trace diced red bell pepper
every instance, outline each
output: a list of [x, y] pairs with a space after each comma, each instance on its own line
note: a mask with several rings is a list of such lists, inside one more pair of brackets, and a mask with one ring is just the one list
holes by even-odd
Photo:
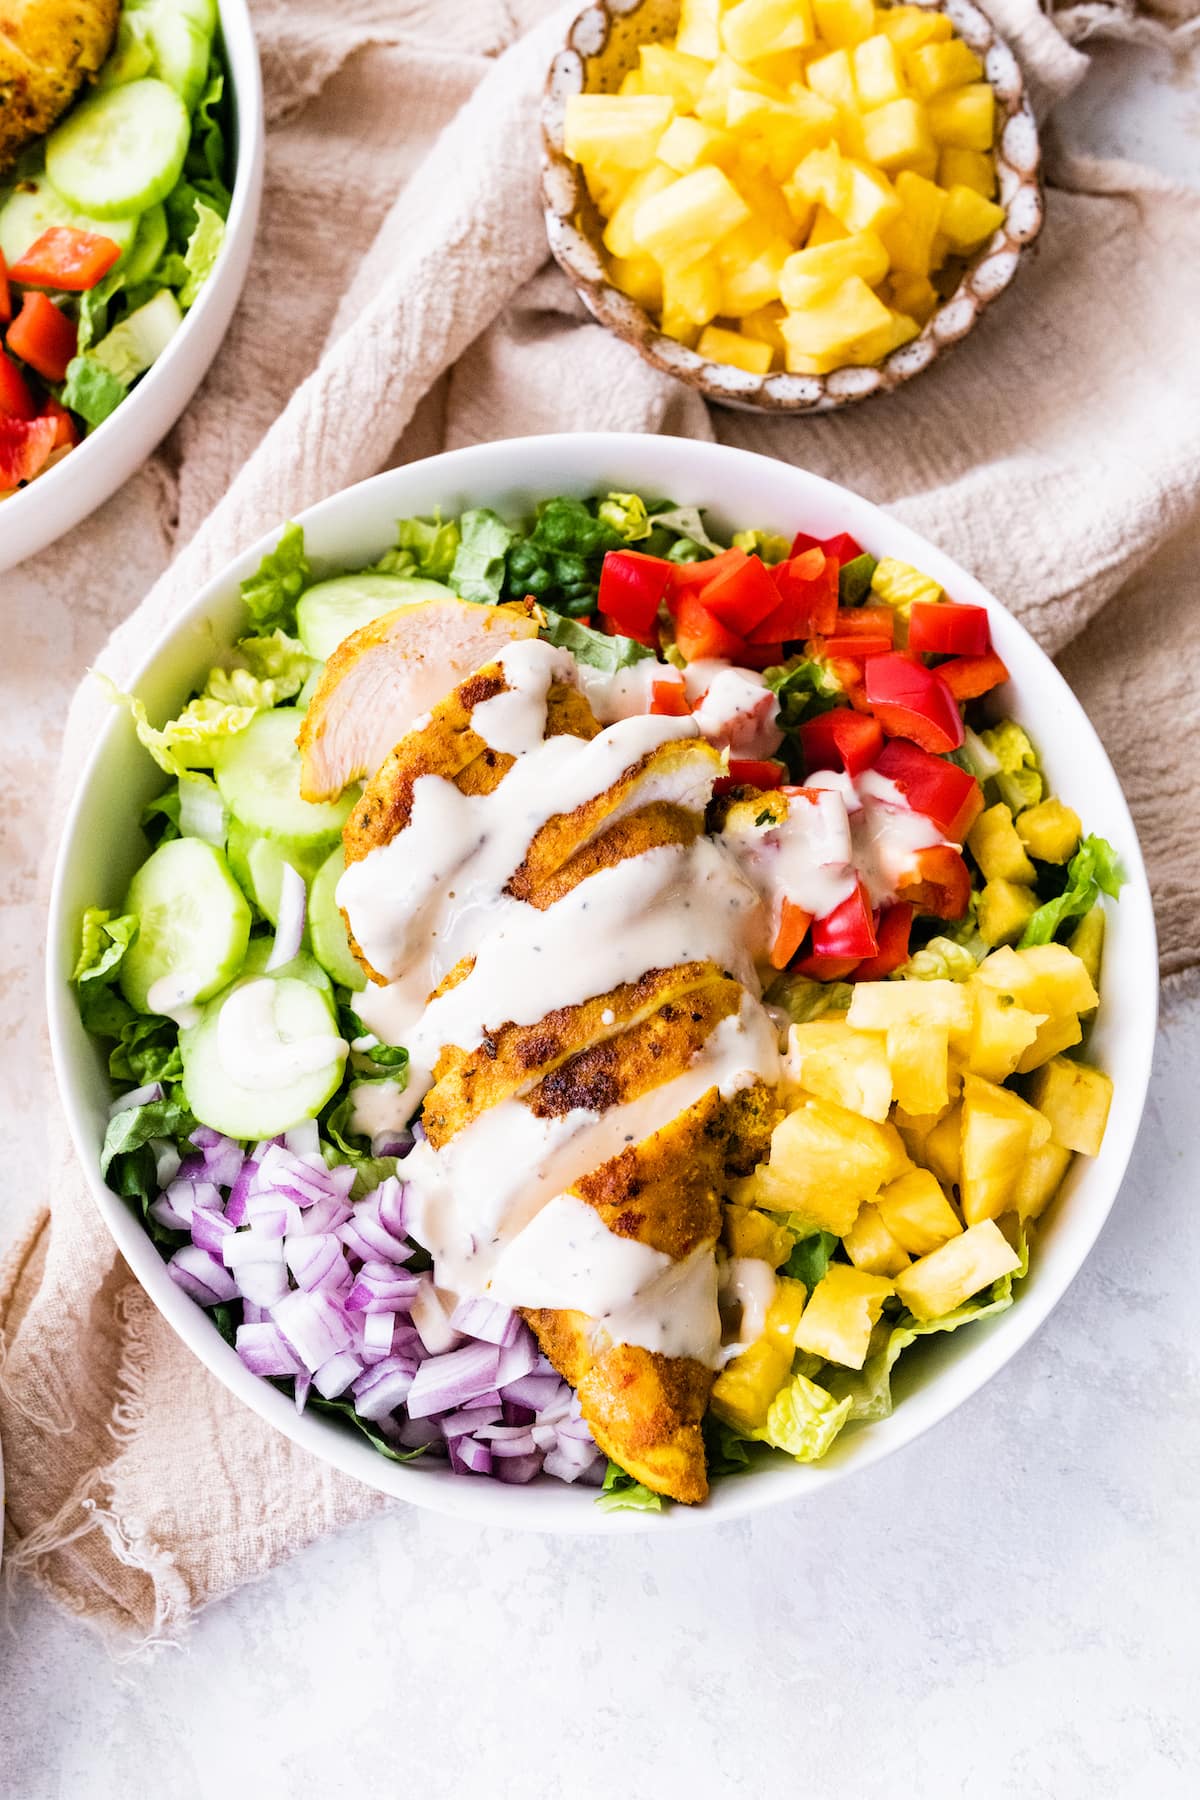
[[771, 575], [759, 556], [737, 551], [740, 561], [726, 563], [700, 591], [700, 600], [724, 625], [744, 638], [770, 614], [775, 611], [779, 603], [779, 594]]
[[730, 759], [727, 775], [718, 778], [714, 784], [714, 794], [726, 793], [736, 786], [747, 785], [767, 790], [779, 787], [786, 773], [784, 765], [778, 761], [767, 759]]
[[901, 878], [897, 885], [900, 898], [915, 907], [918, 912], [948, 920], [958, 920], [966, 913], [970, 900], [971, 888], [969, 872], [962, 856], [951, 844], [926, 847], [917, 852], [913, 870]]
[[820, 954], [810, 951], [810, 953], [796, 961], [793, 966], [795, 972], [809, 979], [825, 982], [833, 982], [849, 978], [856, 967], [859, 959]]
[[909, 940], [914, 909], [911, 904], [900, 902], [881, 908], [876, 927], [876, 934], [879, 948], [877, 954], [858, 963], [851, 976], [854, 981], [882, 980], [904, 964], [909, 958]]
[[858, 635], [837, 635], [824, 639], [821, 655], [827, 660], [845, 660], [863, 665], [870, 659], [885, 658], [892, 649], [892, 640], [884, 635]]
[[976, 656], [984, 654], [990, 647], [990, 637], [988, 615], [984, 607], [970, 604], [915, 602], [911, 609], [909, 624], [909, 649], [921, 654]]
[[655, 622], [660, 604], [672, 584], [675, 567], [664, 559], [628, 550], [610, 551], [603, 560], [598, 593], [598, 607], [621, 633], [645, 644], [656, 643]]
[[936, 672], [959, 702], [979, 697], [1009, 679], [1009, 671], [999, 656], [990, 650], [980, 656], [962, 656], [938, 665]]
[[37, 410], [25, 379], [16, 364], [0, 349], [0, 417], [6, 416], [28, 421], [36, 416]]
[[8, 283], [8, 275], [6, 263], [2, 249], [0, 252], [0, 324], [7, 324], [12, 319], [12, 301]]
[[889, 606], [859, 606], [838, 608], [832, 636], [860, 636], [884, 638], [890, 647], [894, 641], [895, 615]]
[[64, 446], [76, 447], [81, 440], [81, 434], [72, 414], [52, 396], [47, 396], [43, 404], [40, 416], [53, 419], [55, 426], [54, 450]]
[[65, 226], [54, 226], [44, 231], [10, 268], [11, 278], [21, 284], [72, 292], [86, 291], [94, 287], [113, 266], [121, 255], [121, 247], [111, 238]]
[[677, 717], [689, 715], [692, 710], [687, 698], [683, 682], [655, 681], [652, 684], [650, 714], [655, 715]]
[[859, 959], [879, 953], [872, 911], [864, 884], [859, 880], [851, 894], [828, 914], [813, 923], [812, 948], [815, 956]]
[[749, 634], [750, 643], [797, 640], [832, 629], [837, 613], [837, 566], [819, 546], [774, 566], [770, 573], [778, 594], [778, 603]]
[[675, 611], [677, 647], [687, 662], [708, 659], [737, 660], [742, 648], [742, 640], [719, 620], [694, 593], [685, 593], [679, 600]]
[[56, 424], [51, 418], [19, 419], [0, 413], [0, 491], [6, 491], [32, 479], [46, 462], [54, 446]]
[[945, 753], [959, 748], [964, 740], [964, 728], [954, 696], [938, 674], [900, 654], [892, 653], [869, 658], [865, 665], [864, 678], [868, 703], [888, 735], [909, 739], [932, 753]]
[[786, 968], [798, 952], [812, 922], [812, 915], [786, 898], [782, 904], [779, 928], [772, 946], [769, 959], [772, 967], [778, 970]]
[[861, 546], [847, 533], [839, 533], [824, 540], [817, 539], [800, 531], [792, 543], [792, 556], [818, 546], [835, 559], [840, 568], [864, 554]]
[[668, 597], [668, 609], [674, 613], [676, 600], [689, 593], [698, 593], [711, 581], [728, 568], [739, 566], [746, 553], [735, 546], [713, 557], [686, 564], [672, 564], [673, 572], [671, 587]]
[[25, 293], [20, 312], [7, 331], [7, 348], [47, 380], [55, 382], [64, 379], [68, 365], [76, 353], [77, 330], [74, 322], [40, 291]]
[[810, 772], [821, 769], [843, 769], [852, 776], [856, 776], [874, 763], [883, 747], [883, 730], [876, 718], [845, 707], [838, 707], [807, 722], [800, 727], [799, 734], [807, 768]]
[[971, 773], [942, 758], [929, 754], [912, 743], [897, 739], [886, 744], [874, 766], [877, 772], [894, 782], [911, 808], [929, 818], [944, 836], [956, 843], [962, 843], [983, 806], [983, 795], [979, 783]]
[[740, 666], [758, 671], [764, 670], [782, 662], [784, 658], [784, 646], [782, 642], [775, 641], [770, 643], [745, 645], [738, 651], [737, 660]]

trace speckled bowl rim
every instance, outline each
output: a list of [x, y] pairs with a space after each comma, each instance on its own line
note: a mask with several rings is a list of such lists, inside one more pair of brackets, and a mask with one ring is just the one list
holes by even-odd
[[585, 89], [588, 63], [604, 52], [615, 23], [623, 24], [652, 0], [597, 0], [576, 17], [549, 71], [542, 110], [544, 216], [551, 252], [596, 320], [637, 350], [648, 362], [702, 392], [710, 400], [739, 409], [781, 414], [825, 412], [895, 389], [924, 371], [968, 334], [984, 311], [1011, 285], [1021, 261], [1039, 235], [1044, 218], [1039, 135], [1019, 62], [988, 17], [969, 0], [908, 0], [926, 10], [945, 12], [983, 63], [1002, 118], [996, 149], [998, 196], [1007, 213], [1003, 224], [968, 262], [958, 287], [937, 309], [918, 336], [873, 367], [845, 366], [818, 377], [776, 371], [761, 376], [714, 362], [661, 332], [647, 311], [609, 282], [598, 240], [575, 221], [594, 212], [579, 168], [563, 148], [564, 107], [568, 94]]

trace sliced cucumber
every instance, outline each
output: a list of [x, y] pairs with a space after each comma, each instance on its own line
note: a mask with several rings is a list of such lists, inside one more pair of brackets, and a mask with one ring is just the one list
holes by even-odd
[[116, 39], [113, 47], [97, 75], [95, 84], [97, 88], [114, 87], [140, 78], [151, 72], [153, 65], [153, 56], [146, 27], [140, 20], [126, 15], [129, 10], [128, 5], [119, 20]]
[[173, 1011], [216, 994], [237, 974], [245, 958], [251, 922], [250, 910], [221, 852], [197, 839], [183, 837], [164, 844], [151, 855], [132, 880], [121, 910], [138, 915], [138, 931], [121, 964], [120, 985], [127, 1001], [141, 1013]]
[[333, 578], [310, 587], [297, 603], [297, 634], [309, 654], [324, 662], [347, 636], [389, 612], [406, 605], [452, 597], [450, 590], [439, 582], [379, 573], [362, 573]]
[[123, 253], [127, 253], [137, 234], [139, 221], [135, 218], [102, 221], [75, 210], [56, 190], [44, 175], [35, 175], [10, 191], [0, 204], [0, 249], [7, 264], [15, 263], [48, 228], [62, 225], [105, 236], [120, 245]]
[[193, 109], [205, 85], [216, 23], [216, 8], [206, 0], [158, 0], [157, 4], [143, 10], [142, 17], [149, 20], [149, 36], [158, 75], [179, 93], [189, 111]]
[[183, 323], [183, 317], [174, 293], [163, 287], [149, 301], [128, 315], [92, 347], [90, 357], [126, 383], [130, 383], [152, 366], [168, 345]]
[[313, 954], [336, 982], [355, 991], [361, 991], [367, 983], [364, 972], [351, 954], [345, 923], [336, 901], [336, 886], [345, 868], [344, 850], [339, 845], [330, 855], [310, 884], [308, 910], [308, 928]]
[[[197, 1120], [240, 1140], [270, 1137], [315, 1116], [336, 1091], [342, 1078], [348, 1046], [339, 1036], [331, 996], [308, 981], [283, 973], [239, 981], [208, 1004], [198, 1025], [180, 1032], [184, 1094]], [[222, 1032], [222, 1015], [232, 1003], [239, 1010]]]
[[168, 230], [165, 209], [159, 204], [149, 209], [138, 221], [136, 234], [121, 266], [127, 287], [132, 287], [147, 279], [157, 266], [167, 246]]
[[223, 741], [217, 749], [214, 772], [219, 790], [232, 816], [250, 829], [273, 838], [296, 856], [316, 853], [322, 862], [337, 841], [358, 794], [353, 790], [333, 802], [313, 804], [300, 797], [300, 759], [295, 740], [302, 715], [290, 706], [261, 713], [245, 730]]
[[[329, 976], [313, 957], [302, 950], [293, 960], [270, 973], [277, 978], [284, 976], [307, 982], [328, 996], [332, 994], [332, 983]], [[269, 935], [251, 938], [241, 970], [237, 978], [238, 985], [264, 974], [273, 948], [273, 939]]]
[[227, 853], [231, 870], [247, 896], [264, 916], [273, 924], [277, 925], [284, 865], [289, 863], [308, 883], [312, 881], [328, 856], [328, 839], [323, 837], [316, 846], [300, 844], [294, 840], [265, 834], [234, 819], [228, 828]]
[[84, 101], [45, 139], [46, 174], [54, 187], [69, 203], [103, 220], [136, 216], [166, 197], [181, 175], [190, 132], [189, 111], [177, 92], [165, 82], [149, 77], [98, 91]]

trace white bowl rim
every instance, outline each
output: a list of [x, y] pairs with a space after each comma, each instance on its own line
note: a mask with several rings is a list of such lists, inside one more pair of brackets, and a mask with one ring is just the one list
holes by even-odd
[[[219, 28], [225, 41], [226, 65], [236, 109], [236, 165], [225, 239], [209, 277], [168, 346], [124, 402], [60, 462], [0, 504], [0, 570], [38, 555], [111, 497], [139, 464], [149, 456], [185, 409], [217, 353], [243, 285], [256, 230], [264, 170], [265, 130], [261, 72], [248, 0], [219, 0]], [[166, 422], [126, 470], [106, 486], [107, 476], [92, 472], [119, 455], [122, 470], [129, 456], [126, 446], [137, 425], [154, 409]], [[196, 339], [206, 334], [206, 321], [224, 309], [227, 319], [213, 329], [211, 350], [199, 357], [192, 371], [179, 377], [178, 403], [165, 395]], [[11, 536], [23, 545], [14, 560], [3, 553], [3, 538]], [[54, 525], [37, 526], [36, 514], [58, 514]], [[81, 491], [90, 487], [95, 498], [81, 502]]]
[[[743, 1478], [719, 1482], [704, 1508], [672, 1507], [660, 1514], [600, 1511], [584, 1494], [566, 1495], [557, 1481], [518, 1487], [451, 1476], [444, 1466], [393, 1464], [342, 1422], [296, 1411], [290, 1398], [248, 1372], [203, 1313], [171, 1280], [152, 1240], [133, 1211], [99, 1179], [96, 1139], [69, 1063], [82, 1030], [69, 982], [69, 951], [78, 923], [66, 914], [65, 890], [91, 787], [119, 733], [130, 730], [127, 714], [117, 708], [98, 737], [81, 775], [57, 851], [48, 919], [47, 1004], [54, 1069], [73, 1141], [101, 1216], [135, 1277], [178, 1334], [224, 1385], [294, 1442], [379, 1492], [477, 1523], [571, 1534], [617, 1534], [715, 1524], [807, 1497], [913, 1442], [984, 1386], [1034, 1335], [1082, 1267], [1111, 1210], [1129, 1162], [1145, 1102], [1157, 1024], [1158, 968], [1153, 910], [1140, 844], [1119, 783], [1094, 728], [1060, 672], [1016, 618], [961, 566], [875, 504], [813, 473], [747, 451], [706, 441], [627, 433], [584, 432], [505, 440], [459, 449], [378, 474], [295, 515], [310, 539], [381, 502], [389, 521], [414, 510], [403, 491], [417, 485], [485, 497], [508, 485], [531, 493], [596, 491], [609, 464], [626, 469], [625, 485], [644, 491], [692, 492], [698, 503], [720, 512], [721, 471], [769, 470], [796, 489], [796, 514], [811, 523], [814, 503], [869, 548], [874, 544], [934, 575], [953, 596], [987, 605], [1005, 658], [1015, 663], [1016, 688], [1034, 671], [1064, 710], [1092, 787], [1101, 789], [1128, 878], [1119, 903], [1122, 934], [1131, 937], [1119, 979], [1129, 1010], [1107, 1063], [1121, 1065], [1114, 1110], [1101, 1154], [1086, 1165], [1090, 1210], [1076, 1205], [1070, 1221], [1074, 1252], [1050, 1268], [1043, 1242], [1040, 1274], [1010, 1310], [956, 1338], [956, 1354], [881, 1421], [843, 1434], [829, 1460], [808, 1466], [779, 1459]], [[214, 576], [151, 646], [128, 685], [134, 692], [185, 631], [226, 598], [278, 540], [277, 524]], [[648, 452], [672, 475], [629, 474]], [[546, 460], [547, 480], [521, 478], [523, 464]]]

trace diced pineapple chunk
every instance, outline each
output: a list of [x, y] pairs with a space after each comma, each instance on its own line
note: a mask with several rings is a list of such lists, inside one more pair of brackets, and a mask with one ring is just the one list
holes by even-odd
[[657, 159], [680, 175], [706, 162], [720, 163], [732, 157], [736, 146], [729, 134], [715, 129], [690, 116], [678, 116], [671, 121], [658, 144]]
[[[1096, 903], [1082, 919], [1068, 941], [1068, 948], [1081, 962], [1094, 988], [1098, 985], [1101, 967], [1106, 923], [1106, 915], [1102, 904]], [[1092, 1008], [1081, 1008], [1085, 1013]]]
[[932, 1172], [947, 1186], [957, 1185], [961, 1178], [962, 1102], [950, 1109], [928, 1134], [924, 1148], [924, 1160]]
[[639, 53], [643, 93], [667, 95], [682, 109], [689, 110], [693, 108], [703, 89], [709, 73], [709, 62], [665, 45], [653, 43], [641, 45]]
[[983, 941], [990, 946], [1013, 944], [1020, 938], [1037, 905], [1037, 897], [1029, 886], [998, 878], [987, 883], [980, 895], [977, 913], [977, 925]]
[[815, 35], [812, 11], [809, 0], [739, 0], [720, 19], [720, 32], [725, 49], [738, 60], [745, 63], [785, 50], [804, 47], [813, 43]]
[[909, 50], [904, 57], [904, 70], [913, 89], [920, 98], [929, 100], [949, 89], [982, 81], [983, 67], [978, 58], [961, 38], [953, 37], [943, 42], [926, 44]]
[[636, 95], [640, 96], [646, 92], [640, 69], [634, 69], [626, 72], [621, 81], [617, 91], [620, 96], [625, 97]]
[[1072, 1159], [1072, 1152], [1051, 1141], [1028, 1154], [1013, 1195], [1013, 1207], [1022, 1220], [1038, 1218], [1059, 1190]]
[[1019, 816], [1016, 829], [1021, 842], [1031, 855], [1042, 861], [1061, 864], [1070, 860], [1078, 846], [1082, 831], [1082, 825], [1078, 814], [1053, 797], [1026, 809]]
[[633, 178], [632, 184], [609, 218], [603, 236], [604, 246], [612, 256], [624, 259], [636, 258], [641, 254], [635, 231], [635, 224], [641, 205], [647, 200], [674, 185], [674, 177], [666, 167], [653, 162], [648, 168]]
[[635, 256], [630, 258], [612, 257], [610, 265], [611, 279], [618, 288], [633, 299], [648, 312], [657, 313], [661, 311], [663, 298], [661, 268], [651, 257]]
[[853, 364], [865, 366], [879, 362], [918, 335], [919, 327], [914, 320], [889, 308], [889, 317], [887, 322], [858, 340], [851, 348], [847, 359]]
[[935, 603], [941, 600], [943, 590], [935, 580], [912, 566], [893, 558], [881, 558], [872, 576], [871, 591], [874, 596], [907, 617], [914, 602]]
[[853, 64], [850, 54], [845, 48], [839, 48], [810, 62], [806, 70], [806, 79], [810, 89], [830, 104], [840, 113], [856, 114], [858, 109], [858, 97], [854, 79]]
[[775, 1293], [766, 1314], [764, 1335], [790, 1356], [796, 1347], [797, 1332], [807, 1299], [807, 1291], [803, 1283], [790, 1277], [780, 1276], [776, 1282]]
[[[884, 228], [882, 239], [893, 269], [926, 278], [933, 265], [932, 247], [938, 231], [946, 196], [936, 184], [912, 170], [903, 170], [896, 176], [895, 189], [902, 206], [902, 214]], [[937, 293], [926, 282], [935, 306]]]
[[925, 1255], [963, 1230], [961, 1222], [933, 1172], [918, 1167], [883, 1189], [874, 1203], [892, 1236], [905, 1251], [917, 1256]]
[[1082, 1028], [1076, 1015], [1065, 1013], [1049, 1019], [1040, 1027], [1033, 1042], [1019, 1057], [1016, 1072], [1022, 1074], [1031, 1073], [1063, 1051], [1071, 1048], [1082, 1040]]
[[878, 230], [900, 214], [901, 204], [892, 184], [885, 174], [859, 161], [846, 159], [844, 185], [839, 194], [838, 204], [831, 208], [851, 231]]
[[1024, 1052], [1035, 1042], [1040, 1027], [1046, 1023], [1046, 1015], [1031, 1012], [1016, 1003], [1014, 997], [985, 984], [974, 982], [975, 1004], [974, 1026], [968, 1056], [968, 1066], [971, 1072], [999, 1084], [1015, 1071]]
[[1003, 223], [1005, 216], [1004, 208], [965, 186], [955, 186], [948, 191], [940, 228], [952, 249], [965, 252], [977, 247]]
[[755, 1208], [730, 1204], [725, 1208], [723, 1238], [731, 1256], [762, 1259], [776, 1268], [786, 1261], [791, 1252], [794, 1240], [791, 1232]]
[[748, 91], [755, 91], [778, 101], [785, 97], [775, 83], [764, 79], [729, 56], [722, 54], [710, 69], [702, 92], [693, 110], [704, 122], [719, 128], [727, 124], [728, 94], [735, 88]]
[[954, 1036], [968, 1036], [972, 1027], [973, 1001], [968, 984], [941, 979], [929, 981], [856, 982], [847, 1015], [849, 1023], [861, 1030], [888, 1030], [891, 1026], [906, 1023], [941, 1027]]
[[840, 284], [826, 301], [812, 304], [803, 311], [790, 314], [781, 327], [787, 348], [787, 367], [802, 373], [801, 359], [845, 355], [867, 333], [889, 324], [890, 312], [860, 277], [854, 276]]
[[879, 1034], [856, 1031], [844, 1021], [820, 1020], [790, 1027], [786, 1065], [787, 1079], [797, 1088], [835, 1103], [878, 1123], [887, 1119], [893, 1096], [892, 1076], [883, 1038]]
[[927, 1139], [945, 1111], [921, 1115], [911, 1114], [898, 1105], [893, 1108], [892, 1120], [910, 1157], [919, 1163], [924, 1157]]
[[671, 186], [645, 200], [638, 209], [633, 228], [636, 247], [653, 255], [662, 263], [685, 267], [710, 253], [727, 233], [750, 218], [750, 210], [724, 172], [713, 166], [706, 166], [678, 178]]
[[716, 252], [722, 287], [721, 314], [737, 319], [757, 310], [779, 297], [782, 270], [791, 252], [791, 245], [755, 218], [728, 234]]
[[720, 273], [710, 259], [703, 259], [683, 267], [668, 265], [663, 272], [663, 329], [669, 335], [678, 336], [690, 326], [703, 327], [717, 314], [721, 301]]
[[768, 166], [775, 181], [785, 181], [808, 150], [830, 142], [835, 134], [838, 118], [837, 110], [820, 96], [805, 89], [798, 89], [790, 102], [784, 103], [754, 91], [735, 87], [730, 89], [726, 102], [726, 123], [730, 131], [749, 132], [762, 141]]
[[782, 359], [785, 347], [780, 325], [785, 316], [781, 303], [773, 302], [748, 314], [741, 319], [740, 328], [743, 335], [767, 345], [775, 357]]
[[946, 1315], [1006, 1273], [1012, 1273], [1020, 1267], [1020, 1259], [996, 1224], [990, 1219], [974, 1225], [913, 1264], [894, 1282], [897, 1294], [914, 1317], [922, 1321]]
[[948, 1063], [948, 1030], [947, 1026], [907, 1020], [887, 1028], [886, 1051], [896, 1101], [906, 1113], [917, 1116], [937, 1113], [949, 1104]]
[[875, 28], [876, 16], [873, 0], [812, 0], [816, 26], [821, 40], [836, 48], [852, 46], [869, 36]]
[[780, 294], [786, 306], [800, 308], [828, 298], [834, 289], [851, 276], [858, 275], [872, 288], [882, 281], [888, 270], [888, 256], [880, 239], [875, 233], [863, 232], [819, 246], [809, 246], [789, 256], [781, 271]]
[[739, 1354], [717, 1377], [713, 1385], [710, 1404], [714, 1413], [737, 1430], [748, 1434], [764, 1423], [771, 1402], [787, 1380], [791, 1372], [792, 1354], [764, 1335]]
[[756, 1198], [767, 1210], [797, 1214], [809, 1230], [825, 1229], [841, 1236], [851, 1227], [860, 1205], [909, 1165], [900, 1137], [890, 1125], [875, 1123], [832, 1102], [815, 1098], [807, 1100], [779, 1122], [772, 1135], [769, 1165], [760, 1165], [756, 1175]]
[[936, 153], [924, 110], [920, 103], [910, 97], [901, 97], [868, 113], [863, 120], [863, 138], [866, 155], [880, 168], [890, 172], [910, 169], [931, 176], [936, 168]]
[[906, 1251], [895, 1239], [875, 1205], [866, 1202], [862, 1207], [850, 1231], [843, 1237], [843, 1247], [855, 1267], [872, 1274], [884, 1276], [895, 1275], [908, 1265], [910, 1259]]
[[986, 880], [1000, 879], [1028, 884], [1034, 881], [1036, 873], [1015, 827], [1011, 810], [1004, 803], [997, 803], [979, 814], [967, 836], [967, 845], [979, 866]]
[[753, 221], [759, 227], [787, 240], [790, 248], [796, 241], [804, 220], [799, 221], [790, 199], [765, 167], [755, 168], [749, 153], [755, 146], [742, 143], [737, 163], [730, 172], [735, 186], [754, 216]]
[[[842, 239], [850, 235], [845, 226], [823, 204], [818, 204], [806, 241], [806, 248], [816, 248]], [[796, 192], [794, 183], [790, 185], [793, 192]]]
[[854, 82], [860, 106], [865, 110], [881, 107], [905, 95], [906, 89], [898, 53], [892, 40], [882, 33], [875, 33], [858, 43], [853, 52], [853, 66]]
[[924, 43], [948, 40], [953, 34], [953, 24], [947, 15], [929, 8], [908, 5], [883, 8], [878, 15], [878, 28], [887, 34], [902, 51], [910, 50]]
[[567, 155], [584, 165], [603, 164], [637, 171], [649, 164], [673, 114], [673, 103], [668, 97], [653, 95], [623, 97], [603, 94], [574, 94], [568, 98], [565, 111], [564, 143]]
[[995, 103], [993, 91], [987, 83], [974, 83], [937, 96], [929, 103], [929, 117], [932, 134], [939, 145], [970, 149], [982, 152], [990, 150], [993, 144]]
[[1048, 1140], [1050, 1129], [1042, 1115], [1013, 1092], [973, 1075], [964, 1077], [960, 1190], [963, 1215], [968, 1225], [995, 1218], [1010, 1208], [1013, 1194], [1027, 1154]]
[[632, 171], [609, 164], [594, 163], [583, 169], [586, 187], [602, 218], [611, 218], [638, 178]]
[[723, 0], [682, 0], [676, 36], [675, 48], [688, 56], [714, 62], [720, 53], [720, 16]]
[[957, 185], [969, 187], [989, 199], [994, 198], [997, 184], [994, 158], [991, 154], [964, 148], [946, 147], [941, 150], [938, 161], [937, 179], [942, 188], [947, 189]]
[[1106, 1073], [1092, 1066], [1057, 1057], [1037, 1071], [1030, 1086], [1031, 1100], [1048, 1122], [1053, 1141], [1063, 1148], [1094, 1157], [1100, 1151], [1112, 1098], [1112, 1080]]
[[893, 1282], [845, 1264], [831, 1263], [809, 1299], [796, 1334], [799, 1348], [851, 1368], [861, 1368], [866, 1356], [872, 1330], [886, 1300], [893, 1291]]
[[1052, 943], [1015, 950], [1007, 947], [990, 954], [979, 966], [975, 979], [1013, 995], [1021, 1006], [1049, 1015], [1087, 1012], [1097, 1004], [1098, 997], [1084, 963], [1065, 945]]
[[698, 354], [715, 362], [739, 368], [749, 373], [762, 375], [770, 371], [773, 358], [769, 344], [754, 340], [736, 331], [710, 324], [702, 332], [696, 346]]
[[920, 325], [924, 325], [936, 310], [939, 304], [939, 294], [926, 276], [897, 270], [890, 278], [887, 285], [893, 305], [900, 311], [914, 318]]

